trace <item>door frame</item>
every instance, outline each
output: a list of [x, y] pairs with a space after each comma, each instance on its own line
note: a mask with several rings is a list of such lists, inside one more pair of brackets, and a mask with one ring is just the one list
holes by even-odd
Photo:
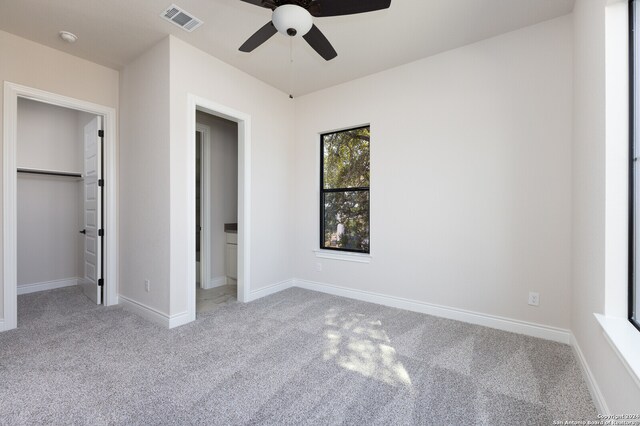
[[[251, 222], [250, 218], [251, 204], [251, 118], [252, 116], [190, 93], [187, 96], [187, 129], [186, 140], [194, 141], [187, 144], [187, 194], [188, 198], [187, 209], [187, 229], [195, 229], [195, 148], [196, 110], [204, 112], [237, 123], [238, 127], [238, 243], [240, 247], [238, 254], [238, 264], [237, 297], [240, 302], [249, 302], [251, 285], [251, 262], [250, 258]], [[195, 252], [195, 235], [192, 231], [187, 234], [187, 252], [189, 267], [187, 273], [186, 287], [189, 319], [194, 321], [196, 317], [196, 307], [195, 274], [196, 265]]]
[[18, 98], [28, 99], [53, 105], [91, 113], [102, 117], [104, 133], [104, 161], [103, 178], [106, 184], [103, 188], [105, 202], [103, 208], [104, 215], [103, 220], [104, 236], [103, 271], [104, 279], [103, 302], [105, 306], [118, 304], [117, 245], [117, 223], [116, 122], [116, 110], [113, 108], [5, 81], [4, 83], [3, 110], [3, 206], [2, 241], [4, 313], [4, 321], [0, 325], [0, 331], [17, 328], [17, 161], [16, 157], [17, 143]]
[[200, 211], [202, 231], [199, 235], [201, 240], [200, 245], [201, 254], [200, 259], [200, 273], [201, 278], [200, 287], [204, 289], [209, 287], [211, 271], [210, 265], [211, 261], [211, 227], [210, 182], [210, 166], [211, 132], [210, 127], [196, 122], [196, 132], [201, 133], [201, 178], [200, 187], [201, 207]]

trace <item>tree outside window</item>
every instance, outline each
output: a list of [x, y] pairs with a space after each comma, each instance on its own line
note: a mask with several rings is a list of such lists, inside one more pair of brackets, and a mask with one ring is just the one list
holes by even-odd
[[369, 229], [370, 216], [369, 207], [370, 163], [370, 128], [367, 126], [348, 130], [324, 134], [321, 137], [321, 188], [320, 248], [365, 253], [370, 252]]

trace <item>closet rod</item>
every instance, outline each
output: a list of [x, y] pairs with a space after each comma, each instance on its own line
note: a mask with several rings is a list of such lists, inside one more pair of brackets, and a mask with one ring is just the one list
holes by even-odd
[[79, 178], [83, 176], [79, 173], [65, 172], [34, 169], [17, 168], [17, 173], [23, 173], [43, 175], [59, 176]]

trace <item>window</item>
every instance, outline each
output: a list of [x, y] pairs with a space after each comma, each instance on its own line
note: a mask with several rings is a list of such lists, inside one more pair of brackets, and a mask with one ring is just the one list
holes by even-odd
[[640, 31], [636, 31], [640, 26], [638, 4], [638, 0], [630, 0], [630, 50], [630, 123], [629, 202], [630, 219], [629, 224], [629, 318], [633, 325], [640, 330], [640, 287], [638, 283], [637, 273], [640, 262], [640, 255], [637, 244], [640, 240], [640, 211], [638, 207], [640, 196], [640, 168], [638, 164], [638, 157], [640, 153], [640, 99], [640, 82], [638, 78], [640, 73], [640, 56], [638, 52], [640, 45]]
[[321, 163], [320, 190], [320, 248], [324, 249], [364, 253], [370, 253], [370, 211], [369, 207], [370, 165], [370, 128], [368, 126], [321, 135], [320, 152]]

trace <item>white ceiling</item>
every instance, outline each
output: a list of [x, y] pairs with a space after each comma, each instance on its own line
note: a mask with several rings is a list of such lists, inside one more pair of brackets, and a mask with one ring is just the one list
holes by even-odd
[[[271, 19], [271, 11], [237, 0], [0, 0], [0, 29], [119, 70], [169, 33], [288, 93], [292, 81], [294, 95], [301, 95], [520, 28], [570, 13], [575, 0], [393, 0], [390, 9], [365, 14], [328, 18], [318, 18], [314, 21], [336, 48], [339, 57], [326, 63], [301, 39], [294, 39], [293, 80], [290, 78], [289, 39], [278, 34], [250, 54], [239, 52], [238, 47], [253, 33]], [[205, 22], [190, 34], [163, 19], [158, 15], [173, 2]], [[79, 40], [73, 45], [64, 44], [58, 37], [60, 29], [78, 34]]]

